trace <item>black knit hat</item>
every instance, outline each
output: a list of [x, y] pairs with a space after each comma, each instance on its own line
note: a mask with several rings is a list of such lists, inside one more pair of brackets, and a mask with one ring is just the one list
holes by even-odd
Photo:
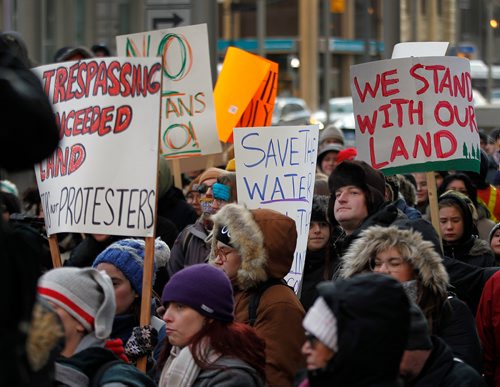
[[412, 303], [410, 307], [410, 328], [408, 340], [406, 347], [406, 350], [427, 350], [432, 349], [433, 345], [430, 337], [428, 324], [426, 319], [419, 307], [416, 304]]
[[327, 212], [329, 197], [324, 195], [314, 195], [313, 200], [311, 212], [311, 217], [310, 222], [328, 222], [327, 217]]
[[376, 170], [363, 161], [357, 160], [346, 160], [338, 165], [329, 177], [329, 187], [333, 196], [337, 190], [345, 186], [354, 186], [363, 190], [366, 195], [368, 211], [369, 215], [375, 212], [385, 200], [385, 178], [381, 171]]

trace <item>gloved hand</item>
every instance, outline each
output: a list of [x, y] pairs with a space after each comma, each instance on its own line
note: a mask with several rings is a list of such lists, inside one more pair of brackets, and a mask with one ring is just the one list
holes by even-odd
[[134, 327], [131, 336], [127, 342], [125, 346], [125, 353], [132, 362], [136, 362], [140, 358], [148, 355], [152, 352], [156, 345], [158, 341], [158, 334], [156, 330], [152, 325], [142, 326]]
[[128, 363], [130, 362], [125, 353], [125, 351], [122, 340], [118, 338], [119, 339], [110, 339], [105, 342], [105, 348], [111, 351], [116, 355], [122, 360]]

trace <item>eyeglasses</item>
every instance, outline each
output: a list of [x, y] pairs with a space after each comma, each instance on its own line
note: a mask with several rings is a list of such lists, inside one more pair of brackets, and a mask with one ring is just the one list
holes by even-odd
[[318, 338], [309, 332], [307, 332], [305, 333], [306, 341], [311, 345], [309, 346], [314, 347], [317, 342], [318, 342]]
[[375, 259], [370, 260], [369, 264], [371, 271], [381, 271], [384, 264], [388, 272], [394, 273], [399, 272], [402, 268], [405, 262], [404, 260], [398, 258], [394, 258], [387, 261], [383, 261]]

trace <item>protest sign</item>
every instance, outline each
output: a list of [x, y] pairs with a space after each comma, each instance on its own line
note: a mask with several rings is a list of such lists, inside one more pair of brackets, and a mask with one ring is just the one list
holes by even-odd
[[222, 152], [217, 134], [208, 46], [208, 37], [206, 24], [197, 25], [118, 36], [116, 38], [118, 55], [135, 57], [146, 56], [159, 56], [163, 58], [162, 80], [161, 129], [160, 143], [162, 155], [167, 158], [180, 158], [205, 155]]
[[412, 57], [367, 63], [351, 67], [351, 84], [356, 122], [356, 145], [358, 149], [358, 158], [365, 161], [376, 169], [381, 169], [386, 174], [456, 169], [478, 171], [480, 160], [479, 136], [472, 101], [472, 91], [469, 60], [452, 57]]
[[156, 190], [161, 82], [161, 64], [158, 58], [108, 58], [53, 64], [35, 69], [53, 106], [60, 131], [61, 140], [58, 149], [48, 158], [34, 167], [45, 218], [46, 229], [49, 235], [61, 232], [73, 232], [138, 236], [153, 236], [156, 206]]
[[229, 47], [224, 60], [223, 66], [214, 90], [214, 96], [216, 108], [217, 124], [220, 140], [224, 142], [233, 142], [233, 127], [258, 127], [269, 126], [271, 122], [277, 90], [278, 67], [276, 63], [234, 47]]
[[234, 143], [237, 177], [238, 202], [246, 205], [250, 208], [269, 208], [280, 212], [295, 220], [298, 234], [297, 244], [292, 269], [285, 279], [289, 285], [298, 291], [302, 275], [306, 251], [315, 178], [319, 126], [305, 126], [281, 127], [271, 130], [264, 128], [235, 128], [234, 133]]

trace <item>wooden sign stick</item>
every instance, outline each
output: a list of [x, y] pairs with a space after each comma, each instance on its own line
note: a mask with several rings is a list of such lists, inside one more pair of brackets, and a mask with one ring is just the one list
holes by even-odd
[[436, 183], [435, 174], [434, 172], [427, 172], [426, 175], [427, 184], [429, 201], [429, 207], [431, 216], [431, 220], [434, 227], [437, 233], [440, 238], [441, 248], [442, 250], [442, 243], [439, 224], [439, 215], [438, 200]]
[[[151, 308], [152, 288], [152, 284], [154, 264], [154, 251], [155, 237], [145, 237], [145, 248], [144, 261], [143, 278], [141, 302], [140, 321], [140, 326], [149, 325], [151, 320]], [[137, 360], [137, 368], [146, 373], [147, 359], [147, 355]]]
[[182, 190], [182, 180], [181, 171], [180, 160], [178, 159], [173, 159], [172, 162], [172, 172], [174, 179], [174, 186]]
[[57, 236], [57, 234], [53, 234], [49, 236], [48, 237], [49, 247], [50, 249], [53, 267], [53, 268], [57, 268], [62, 266], [62, 265], [59, 248]]

